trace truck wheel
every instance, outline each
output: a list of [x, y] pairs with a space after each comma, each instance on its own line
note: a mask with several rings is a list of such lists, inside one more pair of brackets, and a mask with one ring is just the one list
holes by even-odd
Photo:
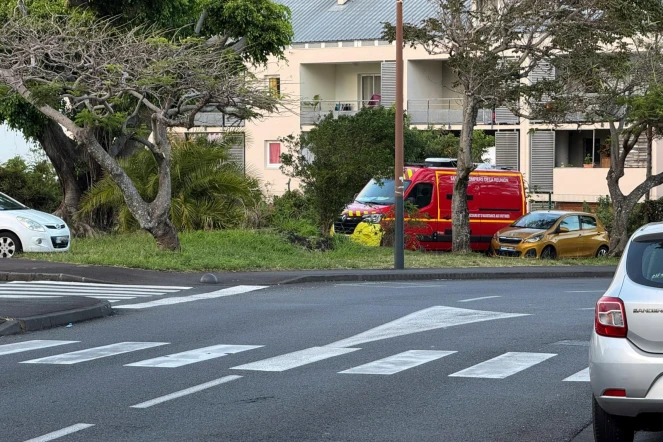
[[602, 409], [593, 395], [592, 398], [593, 426], [595, 442], [633, 442], [635, 433], [633, 428], [629, 419], [622, 417], [609, 414]]

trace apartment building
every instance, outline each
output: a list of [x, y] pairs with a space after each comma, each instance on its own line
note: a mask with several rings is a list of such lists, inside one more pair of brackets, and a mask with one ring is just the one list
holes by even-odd
[[[272, 60], [259, 74], [269, 86], [288, 98], [290, 104], [281, 113], [247, 123], [212, 115], [201, 116], [199, 121], [204, 127], [197, 130], [213, 135], [241, 125], [248, 135], [244, 143], [239, 143], [234, 151], [238, 159], [245, 162], [247, 170], [260, 176], [272, 196], [298, 185], [280, 172], [279, 157], [285, 147], [278, 141], [281, 137], [311, 130], [319, 119], [331, 112], [335, 116], [352, 115], [364, 106], [391, 106], [395, 101], [395, 46], [381, 39], [383, 22], [395, 22], [395, 0], [277, 0], [291, 9], [295, 36], [293, 44], [286, 52], [287, 61]], [[506, 108], [480, 110], [477, 127], [495, 136], [495, 164], [522, 171], [530, 188], [543, 192], [535, 198], [547, 201], [549, 192], [558, 208], [577, 208], [585, 201], [592, 202], [609, 193], [605, 179], [610, 160], [600, 153], [609, 135], [607, 124], [585, 125], [571, 116], [567, 124], [553, 128], [539, 122], [518, 118]], [[462, 95], [453, 86], [454, 78], [445, 56], [431, 56], [422, 49], [406, 47], [405, 52], [405, 106], [413, 125], [419, 128], [435, 127], [459, 132], [461, 121]], [[621, 181], [623, 191], [627, 193], [645, 178], [645, 139], [630, 155], [625, 177]], [[407, 0], [404, 4], [404, 21], [416, 24], [435, 13], [435, 6], [428, 0]], [[654, 148], [654, 174], [663, 170], [663, 151]], [[531, 80], [554, 74], [543, 66], [531, 75]], [[653, 190], [653, 198], [663, 197], [663, 187]]]

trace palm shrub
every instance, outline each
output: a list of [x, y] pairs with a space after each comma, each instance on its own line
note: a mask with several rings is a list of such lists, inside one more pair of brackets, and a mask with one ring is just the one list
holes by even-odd
[[[194, 230], [207, 230], [237, 227], [243, 224], [247, 207], [255, 206], [262, 198], [258, 179], [245, 174], [243, 166], [231, 161], [229, 153], [230, 143], [223, 140], [210, 141], [202, 136], [191, 140], [173, 139], [171, 167], [172, 191], [171, 220], [179, 231]], [[105, 176], [86, 193], [82, 199], [80, 216], [88, 215], [96, 209], [112, 209], [115, 215], [117, 230], [121, 232], [138, 230], [140, 227], [128, 210], [120, 190], [109, 176]], [[159, 177], [157, 164], [150, 152], [145, 150], [119, 162], [135, 184], [142, 197], [147, 201], [151, 201], [156, 197], [159, 187]]]

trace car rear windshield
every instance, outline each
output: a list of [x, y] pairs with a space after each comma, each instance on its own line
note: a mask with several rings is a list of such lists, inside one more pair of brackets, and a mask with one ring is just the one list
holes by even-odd
[[515, 222], [511, 227], [516, 227], [537, 229], [546, 230], [551, 228], [556, 222], [560, 217], [560, 216], [556, 214], [546, 213], [531, 213], [524, 216]]
[[[368, 204], [391, 205], [395, 204], [395, 197], [394, 180], [389, 180], [385, 179], [380, 181], [373, 179], [368, 183], [356, 197], [356, 201], [361, 203]], [[406, 180], [404, 183], [404, 193], [406, 192], [412, 181]]]
[[9, 197], [1, 193], [0, 194], [0, 210], [20, 210], [26, 209], [28, 208], [21, 204]]
[[629, 247], [627, 258], [627, 273], [630, 279], [639, 284], [652, 287], [663, 288], [663, 234], [647, 235], [635, 239]]

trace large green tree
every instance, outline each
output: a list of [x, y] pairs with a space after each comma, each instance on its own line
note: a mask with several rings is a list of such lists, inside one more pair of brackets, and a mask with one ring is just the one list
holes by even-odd
[[[248, 120], [277, 110], [278, 102], [269, 89], [253, 76], [240, 70], [236, 55], [229, 52], [223, 42], [208, 42], [203, 39], [175, 40], [151, 28], [110, 26], [111, 21], [54, 15], [46, 19], [29, 16], [10, 21], [0, 28], [0, 81], [31, 104], [46, 117], [65, 128], [76, 142], [99, 164], [121, 190], [129, 211], [143, 229], [151, 233], [162, 250], [179, 250], [179, 242], [177, 232], [170, 219], [172, 189], [171, 174], [171, 147], [168, 130], [177, 127], [191, 129], [199, 112], [213, 108]], [[153, 199], [146, 200], [130, 177], [103, 145], [109, 133], [138, 144], [149, 150], [158, 168], [157, 191]]]
[[[220, 45], [243, 61], [252, 64], [263, 64], [269, 56], [283, 57], [283, 52], [293, 37], [289, 9], [270, 0], [126, 0], [109, 2], [101, 0], [0, 0], [0, 22], [6, 23], [21, 17], [47, 18], [54, 15], [113, 17], [110, 26], [122, 26], [129, 22], [135, 25], [146, 25], [169, 30], [165, 35], [183, 38], [195, 35]], [[102, 168], [88, 152], [64, 132], [62, 126], [44, 115], [18, 94], [11, 94], [6, 87], [0, 91], [4, 98], [0, 103], [0, 122], [22, 132], [25, 136], [39, 143], [55, 168], [63, 194], [62, 202], [56, 213], [70, 222], [77, 233], [84, 233], [90, 228], [84, 223], [74, 223], [73, 214], [78, 211], [82, 194], [93, 184], [103, 177]], [[127, 137], [115, 128], [107, 127], [97, 127], [103, 148], [115, 159], [128, 156], [140, 148], [131, 137]], [[135, 103], [125, 102], [126, 111], [132, 113]], [[133, 119], [145, 119], [146, 114], [138, 114]]]

